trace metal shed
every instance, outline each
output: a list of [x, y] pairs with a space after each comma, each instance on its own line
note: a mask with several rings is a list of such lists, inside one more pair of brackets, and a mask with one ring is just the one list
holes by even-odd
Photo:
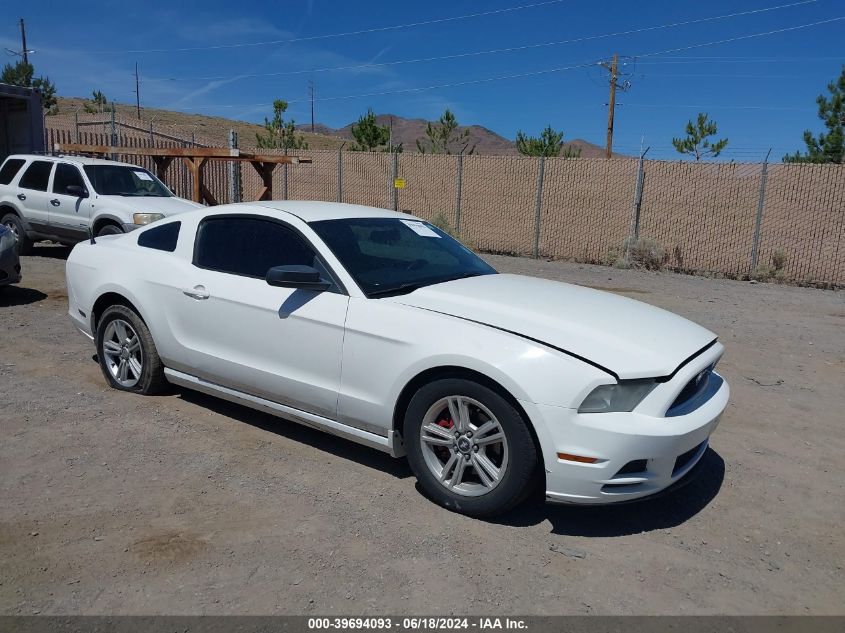
[[10, 154], [19, 153], [44, 153], [44, 129], [41, 94], [39, 90], [0, 83], [0, 161]]

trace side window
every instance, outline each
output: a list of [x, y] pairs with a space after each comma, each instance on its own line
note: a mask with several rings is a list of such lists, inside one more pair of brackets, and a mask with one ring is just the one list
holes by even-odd
[[53, 185], [53, 193], [62, 194], [67, 194], [66, 188], [73, 185], [85, 188], [84, 182], [78, 169], [72, 165], [64, 163], [58, 163], [56, 169]]
[[22, 188], [47, 192], [50, 174], [54, 163], [46, 161], [33, 161], [26, 170], [20, 180], [19, 185]]
[[282, 265], [307, 265], [325, 271], [314, 252], [297, 234], [276, 222], [252, 218], [223, 217], [206, 219], [199, 226], [195, 245], [194, 264], [199, 267], [233, 274], [263, 278], [271, 267]]
[[148, 229], [141, 232], [138, 238], [138, 245], [143, 247], [170, 252], [174, 252], [177, 244], [181, 223], [180, 221], [176, 221], [165, 224], [161, 226]]
[[0, 185], [9, 185], [25, 162], [23, 159], [8, 159], [0, 169]]

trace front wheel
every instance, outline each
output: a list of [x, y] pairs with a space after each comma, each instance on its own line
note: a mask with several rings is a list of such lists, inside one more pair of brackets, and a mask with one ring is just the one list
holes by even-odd
[[123, 234], [124, 232], [121, 227], [114, 224], [106, 224], [99, 228], [96, 234], [97, 237], [107, 235], [112, 235]]
[[411, 400], [406, 413], [404, 431], [409, 463], [423, 489], [431, 499], [448, 509], [476, 517], [490, 517], [507, 511], [519, 504], [532, 490], [538, 466], [537, 450], [532, 436], [519, 411], [497, 392], [483, 385], [465, 379], [441, 379], [422, 387]]
[[115, 389], [151, 395], [161, 392], [167, 384], [164, 374], [164, 368], [148, 328], [140, 316], [127, 306], [121, 305], [114, 305], [105, 310], [97, 326], [96, 339], [98, 358], [101, 369], [108, 383]]

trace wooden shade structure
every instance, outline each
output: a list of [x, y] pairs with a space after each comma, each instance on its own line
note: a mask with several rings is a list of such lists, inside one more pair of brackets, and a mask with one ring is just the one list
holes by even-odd
[[193, 201], [213, 205], [219, 204], [203, 182], [203, 169], [207, 162], [214, 160], [248, 162], [254, 167], [262, 179], [263, 186], [259, 193], [258, 200], [272, 200], [272, 174], [278, 164], [290, 164], [311, 163], [311, 159], [292, 156], [257, 154], [236, 149], [195, 147], [189, 148], [147, 148], [81, 144], [75, 143], [55, 143], [54, 153], [72, 153], [102, 155], [115, 155], [144, 156], [152, 158], [156, 166], [157, 177], [164, 181], [164, 173], [174, 159], [180, 159], [184, 162], [191, 174], [193, 183], [192, 196]]

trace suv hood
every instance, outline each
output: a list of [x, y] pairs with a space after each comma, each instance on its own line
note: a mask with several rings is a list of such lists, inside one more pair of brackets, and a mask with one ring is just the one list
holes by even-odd
[[119, 209], [131, 213], [159, 213], [169, 216], [201, 208], [203, 205], [175, 196], [169, 197], [157, 197], [102, 195], [97, 195], [97, 203], [108, 208]]
[[716, 335], [704, 328], [672, 313], [632, 299], [580, 286], [531, 277], [506, 274], [493, 274], [423, 287], [409, 294], [383, 299], [480, 323], [536, 340], [592, 362], [624, 379], [664, 377], [670, 375], [685, 361], [715, 340]]

